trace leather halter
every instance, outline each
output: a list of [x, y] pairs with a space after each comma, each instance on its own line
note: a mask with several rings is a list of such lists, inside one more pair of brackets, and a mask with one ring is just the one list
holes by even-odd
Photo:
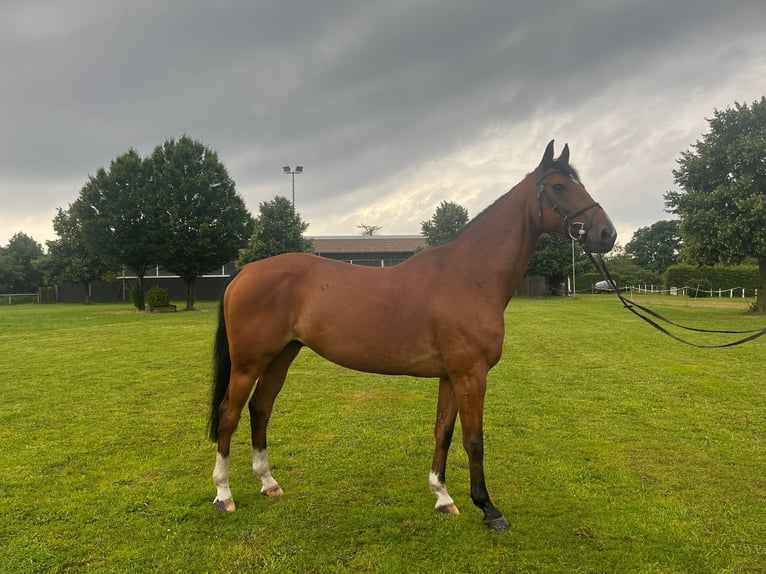
[[[538, 210], [541, 226], [543, 219], [543, 198], [546, 200], [554, 212], [558, 214], [567, 226], [567, 231], [571, 239], [584, 243], [586, 235], [592, 222], [593, 215], [587, 223], [579, 221], [570, 221], [578, 216], [592, 209], [600, 208], [600, 204], [596, 202], [585, 206], [571, 213], [564, 213], [546, 190], [544, 182], [546, 178], [554, 173], [566, 173], [564, 169], [553, 168], [540, 173], [536, 168], [535, 173], [537, 189], [538, 205]], [[574, 228], [580, 226], [575, 235]]]

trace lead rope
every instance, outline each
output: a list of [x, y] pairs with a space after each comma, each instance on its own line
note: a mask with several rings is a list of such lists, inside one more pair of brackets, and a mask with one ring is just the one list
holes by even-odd
[[[602, 255], [598, 253], [598, 263], [591, 253], [585, 252], [590, 260], [602, 276], [612, 287], [625, 308], [664, 334], [682, 343], [699, 348], [722, 348], [736, 346], [754, 340], [766, 334], [766, 328], [749, 330], [712, 330], [689, 327], [676, 323], [649, 309], [625, 297], [621, 294], [617, 285], [612, 278], [604, 262]], [[654, 318], [685, 330], [707, 333], [732, 334], [751, 334], [746, 337], [729, 343], [717, 345], [702, 345], [688, 341], [670, 332], [650, 317]], [[641, 311], [647, 315], [642, 314]]]

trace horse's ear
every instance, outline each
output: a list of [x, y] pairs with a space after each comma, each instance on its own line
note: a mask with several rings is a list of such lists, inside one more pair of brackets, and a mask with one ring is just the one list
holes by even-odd
[[543, 157], [541, 161], [541, 165], [544, 169], [548, 169], [552, 165], [553, 161], [554, 147], [554, 140], [551, 140], [548, 144], [545, 150]]
[[568, 144], [565, 144], [565, 145], [560, 155], [557, 159], [556, 161], [564, 165], [569, 165], [569, 151]]

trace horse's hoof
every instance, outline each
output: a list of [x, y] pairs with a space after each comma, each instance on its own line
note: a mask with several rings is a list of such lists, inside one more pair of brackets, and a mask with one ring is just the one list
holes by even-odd
[[502, 514], [496, 518], [490, 519], [484, 519], [485, 525], [492, 530], [499, 531], [507, 530], [510, 526], [508, 521]]
[[215, 509], [221, 513], [225, 513], [234, 512], [236, 508], [235, 504], [232, 498], [230, 498], [223, 501], [216, 499], [213, 503]]
[[453, 515], [459, 515], [460, 511], [455, 504], [450, 504], [448, 505], [440, 506], [435, 509], [441, 513]]
[[261, 494], [269, 498], [283, 496], [285, 492], [279, 486], [275, 486], [271, 488], [263, 491], [262, 490]]

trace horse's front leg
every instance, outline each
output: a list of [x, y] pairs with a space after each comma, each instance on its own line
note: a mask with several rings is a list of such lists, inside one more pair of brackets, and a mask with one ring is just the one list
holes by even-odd
[[471, 489], [471, 498], [475, 505], [484, 512], [484, 523], [493, 530], [504, 530], [510, 527], [507, 520], [491, 501], [486, 487], [483, 463], [484, 448], [483, 441], [483, 418], [484, 400], [486, 389], [486, 372], [479, 376], [470, 376], [452, 379], [461, 423], [464, 447], [468, 455]]
[[446, 464], [457, 415], [457, 406], [451, 381], [447, 378], [441, 378], [439, 385], [436, 422], [434, 431], [435, 441], [435, 449], [433, 461], [429, 477], [429, 485], [432, 492], [437, 498], [435, 508], [440, 512], [451, 514], [459, 514], [459, 510], [446, 490]]

